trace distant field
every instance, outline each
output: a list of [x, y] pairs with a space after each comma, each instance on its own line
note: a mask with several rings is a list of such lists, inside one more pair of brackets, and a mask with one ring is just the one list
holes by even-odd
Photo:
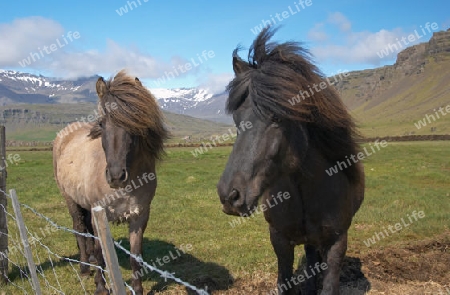
[[[220, 290], [212, 294], [265, 294], [275, 287], [276, 261], [269, 239], [267, 225], [262, 216], [257, 216], [234, 228], [229, 225], [234, 217], [223, 215], [215, 187], [231, 150], [230, 146], [212, 149], [196, 158], [192, 154], [192, 148], [172, 148], [167, 150], [167, 157], [158, 167], [158, 190], [153, 202], [149, 224], [145, 234], [144, 259], [149, 262], [166, 255], [181, 245], [192, 244], [192, 251], [160, 268], [169, 271], [186, 281], [202, 286], [207, 284], [210, 290]], [[450, 270], [446, 275], [438, 266], [413, 280], [404, 282], [399, 278], [409, 272], [399, 266], [394, 275], [379, 271], [380, 278], [374, 272], [386, 262], [376, 262], [383, 257], [392, 263], [399, 257], [395, 255], [382, 256], [385, 251], [402, 251], [428, 240], [438, 240], [447, 250], [436, 256], [441, 262], [450, 261], [448, 249], [450, 245], [450, 142], [389, 143], [387, 147], [368, 158], [365, 164], [367, 190], [365, 201], [353, 221], [349, 234], [348, 256], [362, 261], [362, 269], [372, 286], [368, 294], [426, 294], [420, 293], [401, 292], [403, 285], [414, 290], [423, 290], [431, 280], [437, 283], [426, 290], [437, 290], [445, 285], [443, 280], [450, 279]], [[15, 188], [21, 202], [29, 205], [61, 225], [71, 227], [71, 221], [65, 203], [59, 193], [53, 178], [51, 152], [12, 151], [20, 154], [22, 160], [17, 164], [8, 168], [8, 189]], [[77, 248], [74, 236], [60, 230], [40, 240], [59, 255], [77, 258]], [[410, 215], [415, 210], [424, 212], [425, 216], [397, 233], [378, 241], [369, 247], [365, 243], [376, 233]], [[62, 288], [68, 294], [82, 294], [79, 290], [71, 291], [79, 283], [71, 266], [65, 262], [53, 261]], [[144, 286], [147, 292], [151, 290], [169, 294], [186, 294], [183, 288], [171, 282], [167, 282], [155, 275], [145, 275]], [[37, 232], [47, 224], [25, 209], [23, 213], [30, 232]], [[40, 259], [37, 263], [44, 268], [50, 281], [56, 285], [48, 256], [42, 249], [36, 251]], [[123, 245], [128, 246], [128, 234], [126, 225], [111, 226], [115, 239], [124, 240]], [[124, 277], [129, 283], [131, 276], [128, 260], [124, 255], [118, 254]], [[419, 260], [421, 266], [412, 268], [411, 273], [418, 272], [427, 263], [426, 259], [407, 254], [411, 266]], [[88, 293], [93, 292], [94, 281], [92, 277], [84, 282]], [[8, 294], [18, 294], [18, 290], [11, 286], [1, 289]], [[11, 276], [17, 284], [22, 280], [15, 271]], [[296, 247], [296, 257], [301, 258], [303, 254], [302, 247]], [[10, 234], [15, 236], [16, 228], [10, 219]], [[385, 286], [387, 293], [379, 291]]]
[[[12, 116], [6, 117], [2, 124], [6, 126], [6, 135], [8, 140], [27, 141], [51, 141], [55, 139], [57, 133], [69, 123], [81, 120], [89, 115], [94, 115], [97, 107], [94, 103], [78, 103], [76, 104], [27, 104], [0, 106], [0, 111], [9, 110], [14, 110], [17, 112]], [[186, 142], [182, 139], [189, 135], [193, 141], [199, 142], [202, 140], [208, 139], [213, 135], [220, 135], [228, 132], [229, 125], [214, 122], [183, 115], [166, 112], [164, 112], [166, 124], [172, 136], [168, 142], [173, 143]], [[26, 114], [20, 112], [24, 110], [29, 110]], [[26, 117], [26, 120], [21, 117]]]

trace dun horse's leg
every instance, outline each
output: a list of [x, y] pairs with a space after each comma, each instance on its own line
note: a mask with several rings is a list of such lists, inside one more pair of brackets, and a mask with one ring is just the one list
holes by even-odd
[[[95, 258], [94, 251], [94, 245], [95, 241], [94, 238], [86, 238], [86, 251], [89, 258], [89, 263], [93, 264], [97, 264], [97, 259]], [[86, 214], [85, 215], [85, 223], [89, 234], [94, 235], [94, 231], [93, 229], [91, 211], [87, 210], [85, 210]]]
[[[73, 227], [75, 231], [82, 233], [87, 233], [87, 228], [85, 222], [84, 209], [77, 204], [68, 196], [64, 195], [69, 211], [73, 221]], [[86, 263], [88, 262], [88, 253], [86, 247], [87, 238], [80, 235], [76, 235], [77, 243], [80, 255], [80, 261]], [[86, 276], [90, 276], [90, 268], [88, 265], [81, 263], [80, 266], [80, 271], [81, 275]]]
[[278, 291], [280, 295], [295, 295], [295, 283], [293, 279], [293, 273], [294, 251], [294, 245], [291, 245], [290, 241], [270, 226], [269, 228], [270, 232], [270, 237], [273, 248], [277, 257], [278, 265], [278, 276], [277, 285]]
[[[108, 295], [109, 293], [105, 286], [106, 282], [105, 282], [103, 269], [107, 268], [106, 267], [102, 252], [100, 241], [97, 239], [95, 239], [94, 254], [97, 261], [97, 265], [102, 268], [100, 269], [97, 268], [96, 274], [94, 279], [96, 286], [96, 288], [95, 295]], [[94, 232], [95, 236], [98, 236], [97, 232], [94, 228]]]
[[[143, 213], [138, 217], [131, 220], [129, 224], [130, 248], [130, 252], [134, 255], [142, 257], [142, 252], [143, 234], [146, 228], [149, 217], [149, 212]], [[146, 273], [145, 269], [141, 269], [142, 267], [134, 258], [130, 257], [130, 261], [132, 272], [132, 287], [136, 294], [137, 295], [143, 295], [142, 276]]]
[[324, 272], [323, 283], [323, 287], [321, 295], [339, 295], [339, 291], [340, 283], [339, 285], [340, 273], [342, 264], [347, 248], [347, 232], [343, 233], [345, 234], [340, 235], [338, 239], [328, 250], [324, 252], [323, 261], [327, 263], [327, 268]]
[[311, 269], [314, 269], [317, 263], [320, 263], [320, 255], [316, 247], [310, 245], [306, 245], [304, 246], [306, 258], [306, 270], [311, 277], [307, 279], [306, 284], [306, 295], [316, 295], [317, 293], [316, 285], [317, 277], [316, 275], [312, 275], [312, 273]]

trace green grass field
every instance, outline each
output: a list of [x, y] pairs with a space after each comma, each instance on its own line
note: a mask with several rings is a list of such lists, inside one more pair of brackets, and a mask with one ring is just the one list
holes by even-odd
[[[191, 283], [198, 284], [207, 283], [217, 289], [233, 288], [233, 281], [251, 281], [255, 273], [273, 277], [276, 273], [276, 259], [270, 244], [267, 225], [262, 216], [257, 216], [234, 228], [229, 225], [233, 218], [222, 213], [219, 199], [216, 192], [216, 185], [232, 147], [213, 148], [197, 158], [191, 154], [192, 148], [168, 148], [166, 159], [158, 167], [158, 187], [144, 241], [144, 260], [151, 263], [185, 245], [191, 245], [193, 250], [160, 267]], [[450, 142], [416, 142], [412, 143], [391, 143], [365, 161], [366, 181], [366, 198], [360, 210], [355, 217], [349, 233], [349, 255], [362, 255], [372, 249], [388, 246], [393, 247], [409, 242], [433, 237], [448, 231], [450, 226], [450, 160], [449, 156]], [[18, 164], [8, 167], [7, 187], [16, 189], [20, 202], [28, 205], [49, 217], [61, 226], [71, 227], [71, 221], [64, 201], [60, 195], [53, 177], [51, 151], [11, 151], [20, 154], [21, 160]], [[33, 247], [36, 263], [43, 269], [49, 282], [59, 288], [54, 273], [56, 273], [62, 290], [67, 294], [84, 294], [75, 270], [79, 269], [78, 265], [71, 265], [50, 255], [41, 247]], [[29, 231], [41, 237], [40, 241], [59, 255], [78, 259], [76, 241], [72, 234], [59, 230], [43, 236], [47, 223], [24, 208], [23, 213]], [[363, 242], [388, 226], [400, 222], [401, 218], [406, 218], [415, 210], [424, 212], [425, 217], [389, 237], [381, 240], [368, 248]], [[174, 282], [167, 282], [153, 274], [146, 274], [144, 284], [145, 290], [168, 290], [166, 294], [185, 294]], [[111, 226], [114, 238], [123, 241], [122, 245], [129, 247], [126, 225]], [[124, 278], [129, 284], [131, 275], [128, 259], [123, 253], [118, 254]], [[12, 270], [10, 277], [13, 282], [31, 291], [29, 284], [23, 281], [16, 267], [10, 266]], [[9, 285], [0, 289], [7, 294], [24, 293], [15, 286]], [[88, 294], [93, 293], [94, 283], [92, 278], [82, 280]], [[17, 236], [17, 227], [9, 217], [10, 234], [13, 238]], [[45, 294], [58, 294], [40, 279]], [[24, 267], [26, 261], [19, 255], [10, 255]], [[296, 254], [300, 258], [303, 253], [302, 247], [297, 247]], [[275, 281], [268, 282], [275, 287]], [[8, 210], [13, 211], [9, 203]]]

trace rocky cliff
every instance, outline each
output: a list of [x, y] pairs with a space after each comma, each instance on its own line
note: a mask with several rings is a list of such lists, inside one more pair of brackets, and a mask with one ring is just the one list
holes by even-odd
[[[430, 41], [409, 47], [398, 53], [395, 64], [368, 70], [350, 72], [347, 77], [340, 80], [335, 86], [349, 109], [353, 111], [362, 126], [370, 126], [369, 135], [373, 136], [377, 135], [376, 126], [383, 126], [387, 128], [396, 126], [395, 134], [387, 134], [383, 131], [383, 135], [396, 135], [413, 134], [419, 131], [414, 128], [413, 121], [418, 120], [438, 107], [450, 104], [450, 30], [434, 33]], [[445, 117], [442, 121], [436, 122], [439, 128], [433, 130], [440, 133], [450, 133], [450, 125]]]

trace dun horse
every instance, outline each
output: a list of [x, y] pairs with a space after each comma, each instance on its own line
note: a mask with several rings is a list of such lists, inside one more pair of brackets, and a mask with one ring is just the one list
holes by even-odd
[[[324, 88], [325, 78], [311, 62], [307, 51], [297, 43], [291, 42], [280, 44], [269, 42], [275, 31], [267, 27], [258, 35], [249, 51], [249, 62], [244, 62], [234, 50], [232, 61], [235, 77], [228, 86], [229, 95], [226, 107], [228, 112], [233, 114], [235, 125], [251, 122], [252, 128], [238, 134], [231, 154], [217, 187], [224, 213], [235, 215], [248, 216], [256, 209], [260, 198], [265, 218], [269, 225], [270, 237], [278, 262], [278, 289], [280, 294], [295, 294], [298, 284], [306, 280], [306, 294], [317, 294], [316, 278], [319, 271], [323, 275], [322, 294], [339, 294], [339, 274], [347, 246], [347, 232], [355, 213], [359, 208], [364, 198], [364, 177], [363, 166], [358, 162], [350, 162], [349, 158], [358, 154], [358, 135], [353, 121], [335, 90], [330, 86]], [[306, 273], [301, 277], [293, 274], [294, 245], [304, 244], [307, 262]], [[338, 161], [348, 164], [347, 168], [330, 176], [325, 172]], [[313, 85], [322, 85], [319, 89]], [[300, 94], [305, 98], [300, 100]]]
[[[155, 163], [163, 153], [163, 143], [168, 134], [164, 126], [162, 114], [152, 94], [142, 85], [138, 79], [127, 76], [123, 70], [112, 79], [106, 82], [100, 77], [97, 82], [96, 88], [99, 99], [98, 106], [101, 116], [95, 124], [75, 122], [60, 132], [54, 143], [53, 152], [54, 173], [59, 189], [64, 197], [73, 220], [73, 226], [76, 231], [84, 233], [94, 233], [91, 217], [91, 208], [99, 204], [105, 207], [109, 222], [129, 222], [129, 229], [131, 253], [141, 256], [143, 235], [149, 218], [150, 204], [155, 194], [156, 186]], [[77, 242], [82, 262], [96, 262], [101, 266], [105, 266], [99, 242], [92, 239], [77, 235]], [[108, 294], [101, 271], [97, 270], [95, 278], [96, 288], [95, 294]], [[133, 275], [132, 286], [136, 294], [143, 294], [141, 276]], [[140, 265], [131, 257], [131, 267], [134, 274], [138, 273]], [[88, 276], [90, 272], [89, 266], [81, 264], [81, 273]]]

